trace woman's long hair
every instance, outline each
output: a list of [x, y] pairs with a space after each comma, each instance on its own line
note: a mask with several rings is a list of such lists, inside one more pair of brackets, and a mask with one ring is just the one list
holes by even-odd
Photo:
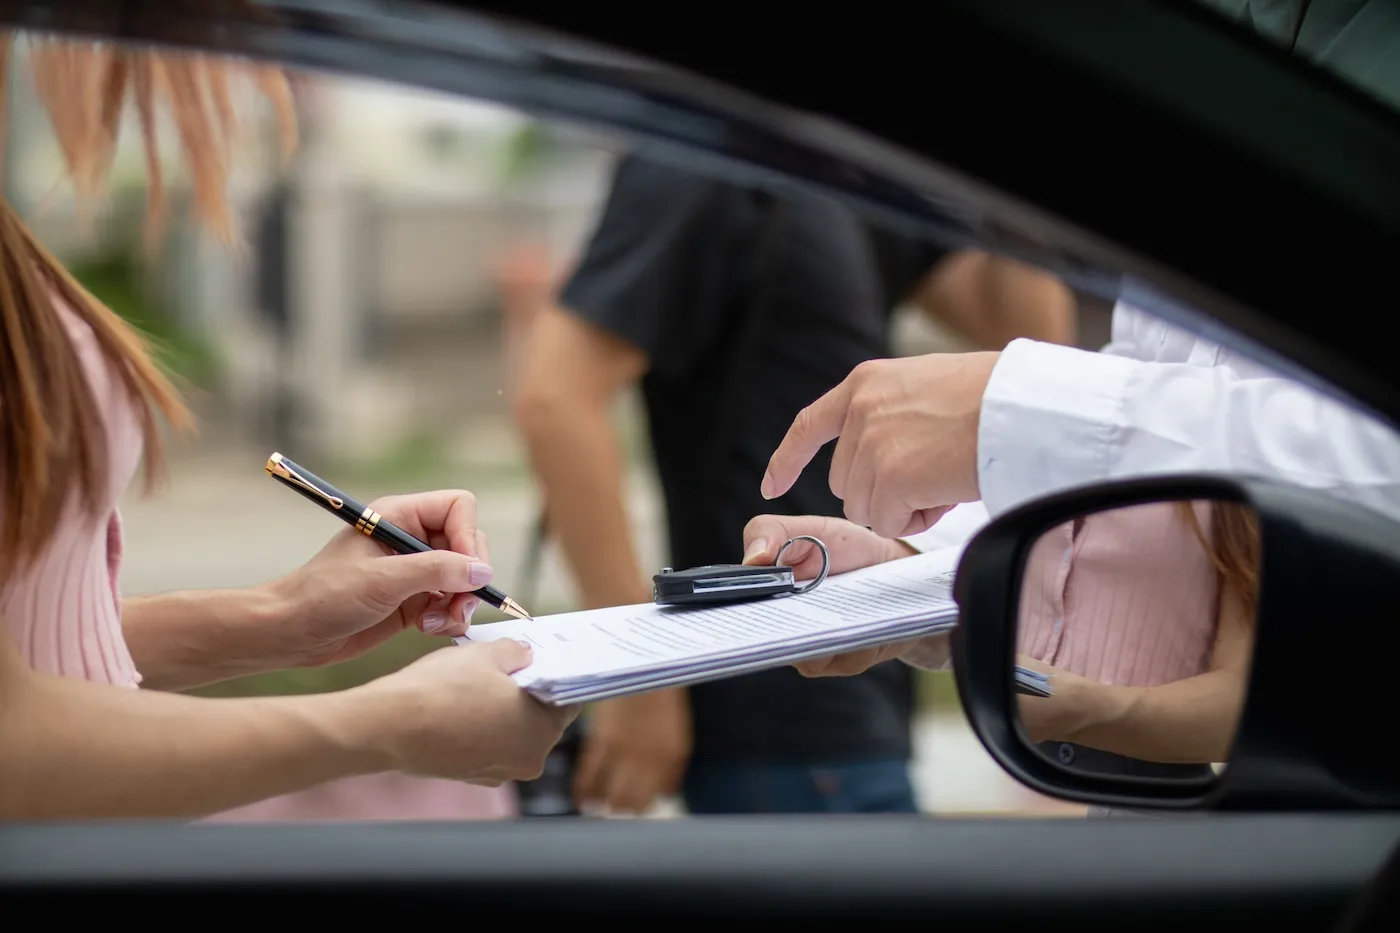
[[1257, 592], [1259, 581], [1260, 547], [1257, 517], [1251, 508], [1234, 502], [1211, 502], [1210, 534], [1203, 528], [1190, 502], [1179, 503], [1182, 512], [1221, 576], [1222, 588], [1233, 591], [1239, 599], [1248, 619], [1252, 622], [1257, 606]]
[[[57, 306], [66, 304], [89, 328], [138, 407], [145, 438], [145, 470], [148, 486], [159, 477], [162, 462], [159, 417], [178, 430], [193, 427], [192, 417], [175, 388], [153, 360], [144, 338], [87, 292], [33, 236], [11, 205], [0, 202], [0, 581], [7, 579], [43, 549], [75, 490], [88, 508], [95, 510], [108, 480], [106, 439], [99, 409]], [[234, 80], [251, 79], [275, 105], [283, 131], [284, 153], [294, 145], [296, 124], [288, 78], [280, 69], [192, 54], [151, 51], [105, 43], [27, 36], [35, 90], [48, 114], [70, 178], [79, 197], [100, 194], [106, 183], [126, 107], [135, 106], [143, 139], [148, 180], [146, 242], [154, 243], [164, 218], [166, 190], [157, 141], [157, 117], [163, 105], [172, 118], [189, 175], [195, 217], [222, 240], [235, 241], [235, 226], [226, 193], [238, 123], [231, 90]], [[7, 74], [18, 35], [0, 31], [0, 74]]]

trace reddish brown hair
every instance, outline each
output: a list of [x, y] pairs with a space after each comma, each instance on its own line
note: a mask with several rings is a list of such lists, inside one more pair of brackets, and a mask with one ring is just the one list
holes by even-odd
[[1222, 586], [1233, 590], [1240, 599], [1248, 618], [1252, 620], [1256, 608], [1260, 558], [1259, 529], [1254, 511], [1246, 506], [1229, 502], [1211, 502], [1210, 535], [1206, 534], [1190, 502], [1183, 502], [1178, 505], [1222, 577]]
[[[140, 408], [146, 447], [145, 469], [148, 485], [158, 477], [161, 465], [160, 418], [178, 429], [192, 428], [192, 418], [173, 385], [152, 359], [146, 340], [85, 290], [35, 238], [9, 204], [0, 204], [0, 451], [0, 581], [9, 577], [47, 545], [58, 516], [76, 491], [88, 508], [95, 508], [108, 477], [106, 439], [97, 404], [57, 307], [65, 303], [92, 331], [99, 346]], [[135, 106], [142, 132], [148, 175], [146, 242], [155, 243], [165, 213], [165, 186], [157, 144], [156, 119], [162, 103], [171, 115], [189, 173], [195, 216], [225, 242], [235, 241], [234, 225], [226, 197], [232, 150], [238, 131], [230, 84], [237, 77], [251, 78], [272, 101], [281, 119], [285, 153], [295, 144], [295, 120], [287, 77], [278, 69], [189, 54], [151, 51], [106, 44], [30, 36], [28, 42], [36, 92], [48, 113], [69, 174], [80, 196], [97, 194], [104, 187], [118, 139], [121, 118], [128, 103]], [[17, 36], [0, 31], [0, 67], [8, 71]]]

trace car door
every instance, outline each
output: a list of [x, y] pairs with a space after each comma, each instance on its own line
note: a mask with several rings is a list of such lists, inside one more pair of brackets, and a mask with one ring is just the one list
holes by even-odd
[[[1400, 424], [1400, 393], [1389, 348], [1368, 330], [1376, 296], [1389, 294], [1387, 264], [1400, 235], [1400, 118], [1386, 105], [1188, 2], [938, 2], [912, 13], [893, 8], [738, 20], [705, 8], [652, 11], [535, 5], [293, 0], [245, 6], [32, 1], [0, 4], [8, 23], [271, 57], [305, 66], [398, 80], [620, 131], [659, 154], [716, 174], [819, 188], [879, 218], [952, 243], [976, 243], [1049, 267], [1084, 290], [1111, 300], [1131, 289], [1139, 305]], [[84, 901], [105, 907], [184, 908], [212, 916], [280, 917], [272, 911], [431, 904], [457, 910], [462, 922], [542, 916], [650, 920], [668, 916], [933, 923], [952, 929], [1009, 922], [1120, 929], [1176, 928], [1207, 918], [1291, 919], [1324, 929], [1400, 838], [1400, 815], [1293, 813], [1126, 820], [689, 820], [652, 824], [583, 821], [536, 824], [227, 827], [166, 825], [18, 826], [0, 829], [0, 884], [8, 904]]]

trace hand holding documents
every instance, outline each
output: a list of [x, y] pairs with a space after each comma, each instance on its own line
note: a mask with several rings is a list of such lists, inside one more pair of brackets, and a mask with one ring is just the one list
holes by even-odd
[[956, 624], [957, 608], [950, 594], [951, 568], [948, 556], [936, 551], [832, 577], [817, 589], [788, 597], [692, 609], [644, 604], [562, 614], [528, 621], [508, 621], [473, 627], [463, 639], [478, 642], [510, 637], [531, 643], [535, 663], [515, 676], [518, 682], [541, 701], [560, 705], [590, 702], [617, 696], [723, 678], [947, 630]]
[[1015, 669], [1015, 688], [1017, 693], [1044, 698], [1052, 695], [1049, 676], [1040, 672], [1017, 665]]
[[483, 642], [509, 637], [532, 645], [534, 662], [514, 677], [534, 697], [550, 705], [572, 705], [729, 677], [801, 661], [944, 632], [957, 625], [957, 609], [950, 592], [958, 552], [950, 550], [922, 554], [831, 577], [816, 590], [782, 598], [700, 608], [680, 608], [647, 603], [475, 626], [458, 643]]

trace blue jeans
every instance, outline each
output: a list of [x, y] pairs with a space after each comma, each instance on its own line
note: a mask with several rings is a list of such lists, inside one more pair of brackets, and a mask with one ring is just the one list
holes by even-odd
[[794, 765], [706, 762], [691, 764], [683, 781], [682, 792], [688, 811], [696, 815], [856, 813], [919, 813], [908, 768], [908, 762], [899, 758], [824, 765]]

